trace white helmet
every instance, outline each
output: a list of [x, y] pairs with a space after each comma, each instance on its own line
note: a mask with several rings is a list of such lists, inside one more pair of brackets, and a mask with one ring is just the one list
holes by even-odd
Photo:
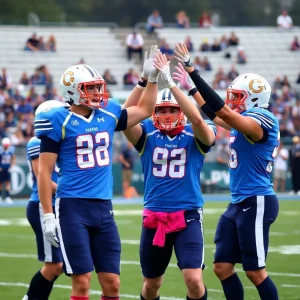
[[271, 87], [267, 80], [261, 76], [256, 74], [250, 73], [244, 73], [235, 78], [231, 85], [230, 85], [226, 91], [227, 93], [227, 97], [225, 103], [230, 106], [230, 108], [239, 112], [253, 108], [253, 107], [268, 108], [271, 94]]
[[2, 142], [2, 146], [10, 146], [11, 144], [11, 142], [9, 138], [7, 137], [5, 137], [3, 138], [1, 144]]
[[[161, 91], [158, 93], [155, 109], [152, 115], [153, 121], [154, 126], [159, 129], [162, 130], [169, 131], [174, 129], [185, 125], [186, 121], [186, 119], [182, 111], [175, 98], [171, 92], [170, 89], [166, 88]], [[176, 116], [172, 116], [164, 114], [165, 115], [157, 115], [157, 109], [161, 107], [174, 107], [179, 108], [179, 114]]]
[[[92, 67], [85, 64], [79, 64], [71, 67], [66, 70], [61, 77], [60, 82], [60, 86], [62, 94], [64, 101], [70, 104], [80, 105], [84, 105], [94, 109], [106, 107], [109, 95], [106, 90], [106, 84], [105, 80], [101, 77], [97, 70]], [[93, 85], [98, 85], [97, 91], [88, 92], [87, 87]]]
[[49, 111], [50, 109], [55, 107], [66, 106], [65, 104], [57, 100], [48, 100], [40, 104], [37, 108], [35, 112], [35, 116], [40, 113], [43, 112]]

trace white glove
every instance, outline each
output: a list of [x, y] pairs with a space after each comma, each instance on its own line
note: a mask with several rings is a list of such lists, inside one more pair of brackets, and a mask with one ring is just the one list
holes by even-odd
[[148, 81], [152, 83], [156, 83], [158, 82], [159, 70], [156, 68], [154, 64], [157, 56], [161, 53], [160, 50], [161, 49], [156, 49], [153, 60], [152, 65], [151, 71], [148, 78]]
[[188, 74], [184, 69], [184, 68], [181, 63], [178, 63], [178, 66], [175, 66], [176, 72], [173, 73], [173, 79], [178, 81], [181, 87], [185, 90], [189, 92], [190, 91], [194, 88], [195, 88], [195, 85]]
[[168, 87], [170, 89], [177, 85], [174, 82], [170, 73], [170, 69], [169, 62], [164, 54], [160, 53], [156, 56], [154, 63], [155, 67], [161, 72], [161, 76], [164, 81], [165, 81], [166, 87]]
[[175, 45], [175, 51], [174, 49], [175, 57], [176, 59], [184, 64], [184, 66], [189, 67], [193, 66], [192, 65], [189, 54], [188, 50], [185, 44], [183, 43], [179, 43]]
[[148, 57], [148, 53], [146, 50], [144, 57], [144, 61], [142, 73], [141, 77], [146, 79], [147, 80], [152, 73], [156, 71], [155, 67], [153, 65], [153, 60], [158, 50], [159, 52], [157, 45], [152, 45], [150, 50], [149, 59]]
[[57, 225], [57, 221], [54, 214], [52, 213], [48, 213], [43, 215], [44, 233], [46, 240], [52, 245], [58, 248], [59, 246], [59, 242], [56, 233]]

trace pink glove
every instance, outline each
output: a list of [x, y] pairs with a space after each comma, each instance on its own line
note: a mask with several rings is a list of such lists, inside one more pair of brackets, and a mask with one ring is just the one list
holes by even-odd
[[195, 86], [187, 72], [185, 70], [182, 64], [178, 62], [178, 66], [175, 66], [176, 72], [173, 73], [173, 79], [178, 81], [181, 87], [185, 90], [189, 92], [191, 89], [195, 88]]

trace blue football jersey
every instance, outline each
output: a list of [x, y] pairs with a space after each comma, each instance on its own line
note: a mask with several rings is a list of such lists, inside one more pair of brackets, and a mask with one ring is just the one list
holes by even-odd
[[[203, 206], [203, 199], [200, 186], [200, 173], [202, 169], [206, 153], [210, 150], [210, 147], [204, 145], [195, 139], [193, 131], [190, 124], [185, 125], [183, 131], [176, 136], [172, 137], [161, 133], [153, 124], [152, 120], [146, 119], [141, 124], [145, 133], [145, 141], [140, 153], [144, 177], [144, 207], [153, 211], [172, 212], [182, 210], [197, 209]], [[216, 126], [210, 121], [206, 121], [213, 129], [216, 135]]]
[[13, 155], [14, 157], [15, 152], [15, 148], [14, 146], [10, 146], [5, 150], [1, 145], [0, 150], [0, 165], [2, 169], [9, 169], [11, 166], [12, 160]]
[[266, 109], [257, 108], [253, 108], [242, 113], [242, 115], [252, 117], [266, 132], [267, 130], [269, 136], [266, 142], [254, 142], [242, 133], [234, 129], [231, 130], [230, 141], [229, 140], [230, 154], [229, 168], [230, 176], [230, 187], [233, 203], [238, 203], [251, 196], [262, 195], [275, 195], [270, 175], [279, 144], [280, 134], [278, 121], [274, 115]]
[[60, 150], [58, 156], [57, 163], [59, 168], [58, 183], [56, 198], [79, 198], [102, 199], [112, 199], [113, 186], [112, 165], [112, 143], [114, 134], [121, 112], [121, 106], [114, 99], [109, 99], [108, 105], [103, 109], [93, 110], [88, 118], [77, 114], [70, 111], [64, 107], [53, 108], [36, 116], [35, 123], [35, 131], [38, 138], [46, 136], [60, 143]]
[[[31, 195], [29, 201], [38, 202], [39, 202], [37, 179], [33, 171], [32, 162], [32, 160], [36, 159], [39, 157], [40, 151], [40, 143], [41, 143], [40, 139], [36, 138], [37, 137], [32, 137], [27, 144], [26, 149], [29, 168], [32, 176], [32, 190]], [[57, 184], [58, 172], [58, 168], [56, 167], [54, 171], [52, 173], [52, 181], [56, 182]], [[53, 195], [52, 203], [55, 204], [55, 198]]]

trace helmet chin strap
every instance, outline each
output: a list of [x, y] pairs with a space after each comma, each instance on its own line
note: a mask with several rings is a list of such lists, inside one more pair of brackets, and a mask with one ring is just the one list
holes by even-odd
[[182, 125], [174, 129], [168, 131], [166, 130], [160, 130], [162, 133], [170, 136], [174, 136], [180, 134], [183, 130], [184, 129], [184, 125]]

